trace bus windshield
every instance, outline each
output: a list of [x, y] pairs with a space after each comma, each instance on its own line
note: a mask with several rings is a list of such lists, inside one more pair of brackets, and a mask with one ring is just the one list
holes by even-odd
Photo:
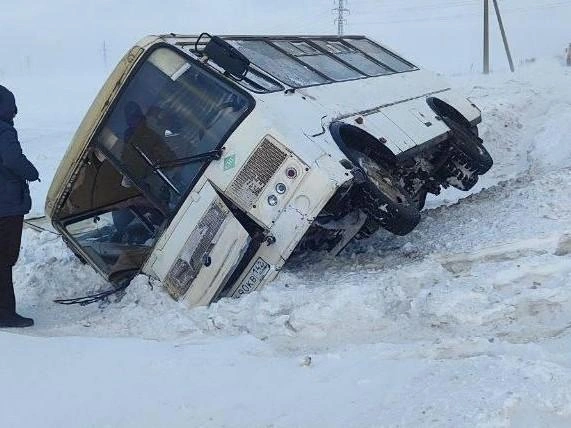
[[126, 83], [114, 105], [91, 142], [84, 160], [60, 213], [61, 223], [68, 237], [110, 278], [122, 272], [139, 270], [154, 246], [155, 242], [209, 163], [219, 157], [219, 150], [228, 137], [249, 112], [253, 102], [250, 97], [169, 47], [160, 47], [152, 52]]

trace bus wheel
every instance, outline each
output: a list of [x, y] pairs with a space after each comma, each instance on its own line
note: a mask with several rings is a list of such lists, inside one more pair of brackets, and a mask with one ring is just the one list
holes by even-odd
[[418, 224], [420, 220], [420, 213], [416, 204], [407, 193], [392, 176], [389, 168], [372, 160], [368, 155], [355, 150], [351, 150], [352, 162], [360, 167], [366, 175], [366, 180], [361, 185], [361, 191], [358, 198], [364, 212], [368, 215], [370, 219], [376, 222], [383, 228], [397, 235], [405, 235], [412, 231]]
[[450, 143], [454, 154], [460, 157], [466, 167], [478, 175], [482, 175], [489, 171], [493, 164], [493, 159], [482, 143], [482, 140], [476, 135], [472, 129], [449, 118], [445, 118], [445, 122], [452, 131], [452, 137]]

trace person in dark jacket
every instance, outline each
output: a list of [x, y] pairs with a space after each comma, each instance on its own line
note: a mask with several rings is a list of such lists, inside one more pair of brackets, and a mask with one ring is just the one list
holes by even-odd
[[17, 109], [14, 96], [9, 90], [0, 85], [0, 328], [11, 327], [28, 327], [34, 324], [33, 319], [22, 317], [16, 313], [16, 305], [12, 277], [12, 268], [16, 263], [19, 256], [24, 215], [30, 211], [31, 205], [28, 182], [39, 180], [39, 174], [35, 167], [23, 154], [14, 125], [13, 120], [17, 113]]

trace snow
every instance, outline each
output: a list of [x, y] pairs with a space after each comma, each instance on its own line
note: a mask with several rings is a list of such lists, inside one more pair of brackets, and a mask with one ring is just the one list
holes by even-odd
[[[2, 355], [0, 405], [3, 426], [26, 427], [108, 426], [113, 427], [195, 426], [214, 427], [348, 427], [444, 427], [571, 426], [571, 177], [571, 72], [557, 60], [545, 59], [521, 68], [516, 74], [458, 75], [451, 81], [484, 110], [481, 135], [495, 160], [495, 166], [469, 194], [450, 189], [428, 202], [419, 228], [404, 238], [381, 232], [367, 240], [352, 244], [337, 259], [314, 253], [293, 261], [268, 288], [238, 300], [223, 300], [209, 307], [190, 310], [172, 300], [160, 284], [138, 276], [125, 295], [102, 304], [84, 307], [55, 305], [52, 299], [79, 296], [105, 289], [107, 284], [88, 266], [81, 265], [56, 235], [26, 230], [15, 278], [20, 311], [35, 318], [35, 328], [0, 332]], [[14, 79], [9, 82], [19, 96], [22, 114], [17, 122], [24, 149], [42, 172], [43, 183], [33, 185], [34, 215], [41, 214], [47, 186], [75, 128], [100, 84], [102, 76], [61, 77], [52, 83]]]

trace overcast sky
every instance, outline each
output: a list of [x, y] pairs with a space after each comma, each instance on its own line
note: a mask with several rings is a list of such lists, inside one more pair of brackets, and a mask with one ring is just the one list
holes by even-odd
[[[336, 33], [336, 27], [333, 22], [333, 0], [212, 0], [208, 1], [182, 0], [18, 0], [10, 0], [10, 7], [4, 7], [0, 16], [0, 79], [5, 76], [44, 73], [107, 73], [127, 49], [139, 39], [148, 34], [174, 32], [195, 34], [204, 31], [221, 34], [318, 33]], [[392, 46], [416, 62], [438, 71], [449, 72], [462, 72], [481, 67], [482, 13], [481, 0], [350, 0], [347, 5], [351, 10], [346, 29], [347, 33], [369, 35]], [[529, 57], [562, 54], [566, 44], [571, 42], [571, 0], [500, 0], [516, 62]], [[506, 67], [496, 23], [493, 19], [493, 67]], [[106, 47], [107, 67], [104, 62], [103, 51], [104, 42]]]

